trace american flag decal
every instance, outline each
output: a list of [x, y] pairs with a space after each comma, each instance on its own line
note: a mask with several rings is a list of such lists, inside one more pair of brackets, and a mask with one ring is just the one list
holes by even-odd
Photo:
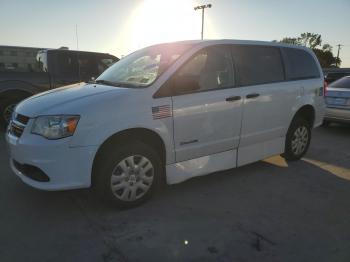
[[170, 117], [172, 116], [172, 112], [170, 106], [171, 105], [164, 105], [160, 106], [152, 107], [152, 113], [153, 119], [160, 119]]

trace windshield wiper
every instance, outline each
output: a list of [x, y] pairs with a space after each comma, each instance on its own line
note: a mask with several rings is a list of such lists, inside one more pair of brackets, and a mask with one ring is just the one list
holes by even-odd
[[106, 80], [102, 80], [102, 79], [100, 80], [95, 80], [94, 83], [99, 84], [108, 85], [118, 87], [137, 88], [136, 87], [138, 86], [129, 83], [121, 82], [115, 82]]
[[116, 83], [111, 81], [103, 80], [96, 80], [93, 82], [97, 84], [108, 85], [117, 87], [119, 86], [121, 86]]

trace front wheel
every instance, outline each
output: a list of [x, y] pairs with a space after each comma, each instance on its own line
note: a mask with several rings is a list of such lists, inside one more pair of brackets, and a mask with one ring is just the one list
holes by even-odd
[[287, 160], [293, 161], [301, 159], [306, 153], [310, 144], [311, 140], [311, 128], [309, 122], [302, 118], [296, 118], [292, 123], [287, 133], [285, 145], [285, 151], [283, 157]]
[[159, 183], [161, 175], [162, 169], [161, 161], [157, 153], [152, 147], [140, 142], [132, 142], [129, 144], [119, 145], [117, 144], [105, 151], [97, 164], [98, 165], [94, 174], [94, 178], [95, 187], [98, 192], [103, 198], [113, 202], [118, 206], [126, 208], [138, 205], [150, 198]]

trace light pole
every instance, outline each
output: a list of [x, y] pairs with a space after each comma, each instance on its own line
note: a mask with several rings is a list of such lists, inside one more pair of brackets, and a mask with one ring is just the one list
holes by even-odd
[[202, 10], [202, 27], [201, 34], [201, 38], [203, 41], [204, 27], [204, 9], [206, 8], [210, 8], [213, 6], [210, 4], [206, 4], [208, 5], [203, 5], [194, 7], [195, 12], [197, 10]]
[[341, 48], [343, 45], [339, 44], [336, 46], [338, 46], [337, 57], [336, 63], [336, 67], [338, 67], [339, 61], [339, 55]]

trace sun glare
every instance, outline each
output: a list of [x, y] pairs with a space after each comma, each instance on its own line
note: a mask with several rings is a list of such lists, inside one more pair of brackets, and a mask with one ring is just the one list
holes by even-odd
[[120, 40], [129, 52], [136, 50], [143, 47], [158, 43], [190, 39], [200, 39], [200, 25], [201, 27], [200, 13], [193, 10], [195, 4], [193, 1], [183, 0], [143, 0], [130, 16], [129, 21], [125, 23], [123, 32]]

